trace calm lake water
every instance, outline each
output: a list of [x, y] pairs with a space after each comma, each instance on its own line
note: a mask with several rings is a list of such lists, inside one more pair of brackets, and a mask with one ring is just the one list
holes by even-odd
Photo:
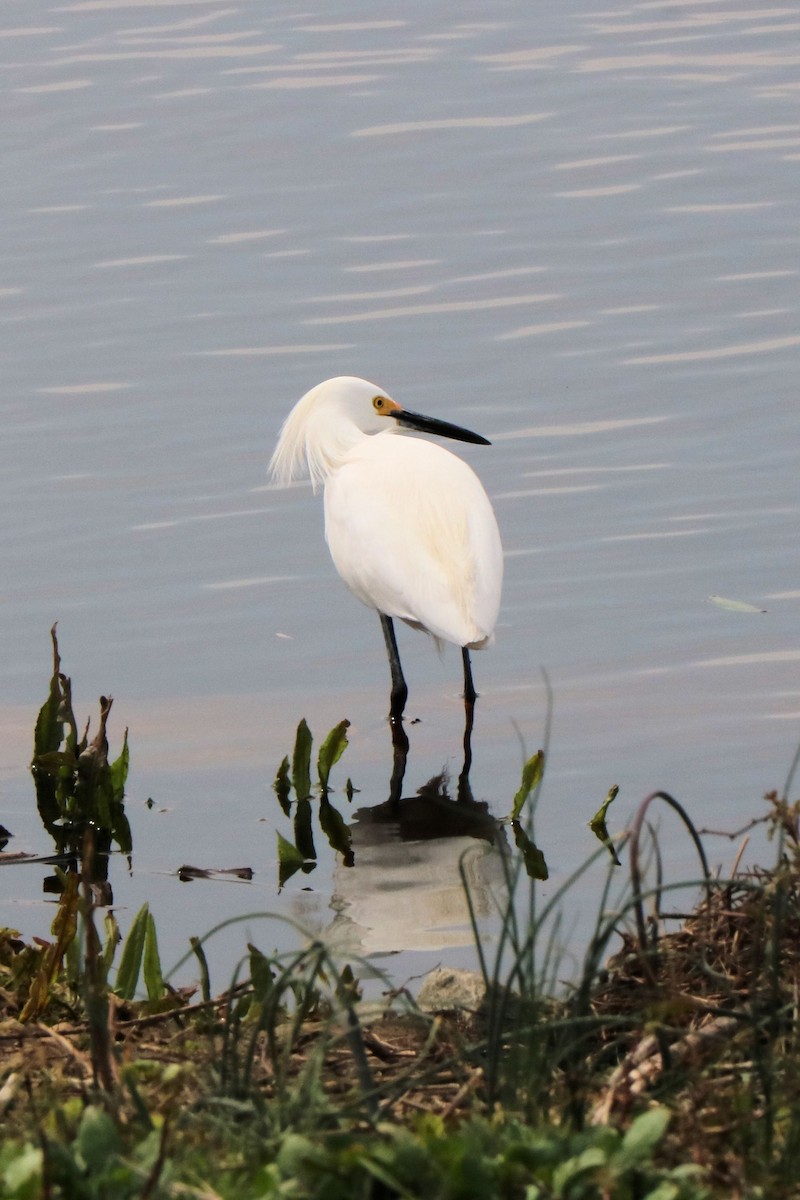
[[[674, 0], [623, 4], [440, 3], [291, 5], [203, 0], [28, 0], [5, 6], [0, 37], [3, 99], [2, 320], [0, 817], [17, 852], [48, 853], [28, 774], [32, 727], [50, 675], [49, 627], [56, 621], [80, 716], [94, 715], [99, 694], [113, 693], [112, 746], [130, 727], [133, 870], [112, 864], [116, 909], [123, 930], [144, 899], [152, 901], [166, 966], [182, 955], [189, 937], [240, 914], [281, 913], [373, 956], [400, 982], [440, 962], [473, 963], [457, 865], [465, 847], [479, 909], [490, 913], [500, 873], [496, 853], [458, 828], [433, 840], [411, 819], [402, 832], [369, 814], [389, 793], [388, 675], [378, 621], [340, 585], [323, 544], [321, 500], [306, 487], [272, 490], [265, 470], [282, 418], [307, 387], [333, 374], [365, 375], [407, 406], [480, 430], [493, 446], [457, 448], [480, 473], [495, 503], [506, 549], [506, 588], [495, 648], [473, 657], [478, 700], [471, 788], [497, 817], [508, 811], [523, 759], [540, 745], [546, 722], [545, 667], [555, 693], [550, 758], [536, 826], [551, 872], [545, 898], [596, 848], [586, 824], [612, 783], [621, 786], [611, 826], [620, 829], [650, 790], [668, 788], [703, 826], [734, 829], [762, 811], [762, 793], [783, 785], [800, 733], [798, 374], [800, 367], [800, 14], [796, 6]], [[276, 832], [291, 833], [270, 786], [303, 716], [318, 740], [346, 716], [352, 743], [334, 772], [335, 800], [354, 828], [355, 867], [326, 851], [317, 870], [277, 889]], [[400, 630], [413, 724], [404, 796], [460, 763], [460, 656]], [[44, 936], [53, 917], [38, 863], [0, 871], [0, 922]], [[300, 936], [275, 918], [251, 917], [211, 942], [212, 985], [223, 987], [249, 936], [267, 951]], [[661, 850], [671, 878], [697, 875], [687, 840], [664, 819]], [[177, 882], [180, 865], [254, 868], [253, 882]], [[597, 908], [595, 879], [574, 890], [563, 928], [582, 934]], [[730, 865], [737, 842], [712, 842], [712, 859]], [[359, 790], [349, 807], [341, 792], [348, 775]]]

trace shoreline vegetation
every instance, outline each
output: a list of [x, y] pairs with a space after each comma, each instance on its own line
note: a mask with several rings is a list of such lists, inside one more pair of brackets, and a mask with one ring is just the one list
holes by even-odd
[[[800, 801], [790, 801], [799, 752], [783, 790], [770, 792], [753, 825], [764, 825], [774, 848], [773, 866], [742, 869], [743, 844], [728, 878], [709, 872], [702, 838], [676, 799], [656, 792], [642, 803], [629, 831], [611, 838], [605, 824], [614, 788], [592, 823], [608, 866], [594, 930], [575, 980], [559, 984], [558, 904], [576, 876], [543, 903], [537, 886], [547, 868], [534, 840], [534, 814], [545, 763], [542, 751], [527, 763], [506, 824], [515, 836], [502, 839], [506, 892], [499, 936], [482, 944], [474, 921], [480, 976], [440, 970], [440, 991], [426, 1001], [384, 980], [380, 1000], [363, 997], [360, 979], [375, 978], [374, 965], [338, 961], [321, 941], [298, 939], [297, 951], [273, 956], [250, 944], [227, 991], [212, 996], [203, 938], [192, 941], [200, 984], [175, 990], [161, 974], [156, 922], [146, 904], [123, 936], [105, 899], [109, 847], [132, 852], [123, 799], [129, 744], [109, 762], [104, 698], [96, 737], [77, 728], [53, 630], [54, 676], [36, 728], [33, 772], [40, 814], [61, 851], [55, 877], [61, 893], [51, 939], [26, 943], [14, 930], [0, 929], [0, 1199], [279, 1198], [290, 1200], [469, 1200], [546, 1200], [719, 1200], [800, 1197], [800, 1064], [797, 1011], [800, 988]], [[321, 744], [317, 785], [311, 786], [311, 737], [302, 722], [292, 759], [280, 767], [275, 788], [283, 814], [294, 819], [295, 842], [278, 848], [281, 870], [302, 869], [311, 811], [343, 857], [348, 851], [344, 823], [328, 797], [328, 775], [346, 747], [346, 721]], [[699, 878], [682, 883], [665, 878], [651, 820], [659, 804], [676, 812], [698, 852]]]

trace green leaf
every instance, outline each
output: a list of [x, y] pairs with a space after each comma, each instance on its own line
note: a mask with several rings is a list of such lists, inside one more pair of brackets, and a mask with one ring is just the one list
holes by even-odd
[[518, 820], [523, 806], [529, 795], [540, 783], [543, 775], [544, 767], [544, 752], [540, 750], [525, 763], [522, 773], [521, 784], [514, 798], [512, 806], [511, 817], [512, 822]]
[[272, 961], [252, 944], [248, 944], [250, 975], [250, 979], [256, 999], [262, 1003], [274, 993], [275, 975]]
[[121, 802], [124, 796], [124, 790], [129, 768], [128, 730], [126, 728], [123, 741], [123, 746], [119, 756], [110, 766], [110, 772], [114, 798], [117, 802]]
[[312, 810], [310, 801], [306, 799], [298, 799], [295, 810], [294, 823], [295, 844], [298, 851], [302, 854], [304, 861], [315, 860], [317, 857], [313, 839], [312, 824]]
[[327, 838], [330, 845], [333, 849], [343, 855], [346, 866], [352, 866], [354, 860], [351, 842], [351, 834], [343, 818], [336, 808], [331, 804], [326, 795], [323, 794], [320, 801], [319, 814], [320, 825]]
[[277, 796], [279, 804], [285, 816], [289, 815], [291, 806], [290, 797], [291, 787], [289, 757], [285, 756], [279, 768], [273, 784], [273, 788]]
[[155, 1001], [161, 999], [164, 994], [164, 983], [157, 941], [156, 927], [152, 914], [148, 912], [143, 955], [143, 975], [149, 1001]]
[[329, 732], [320, 749], [318, 757], [318, 772], [319, 782], [324, 792], [328, 789], [328, 782], [331, 769], [341, 757], [348, 743], [346, 732], [350, 724], [349, 720], [343, 720]]
[[76, 1148], [91, 1175], [103, 1174], [108, 1170], [111, 1159], [120, 1151], [121, 1141], [117, 1128], [111, 1116], [100, 1107], [91, 1106], [86, 1108], [81, 1119], [76, 1142]]
[[303, 866], [305, 861], [303, 854], [279, 832], [277, 832], [278, 846], [279, 880], [279, 887], [283, 886], [293, 874]]
[[103, 945], [102, 956], [105, 973], [107, 978], [113, 963], [117, 947], [122, 939], [118, 924], [112, 909], [108, 909], [105, 914], [103, 921], [105, 932], [105, 940]]
[[63, 694], [61, 686], [60, 661], [55, 623], [50, 630], [53, 650], [53, 672], [51, 677], [49, 694], [37, 717], [34, 736], [34, 750], [37, 755], [57, 750], [61, 743], [63, 734], [62, 705]]
[[43, 1150], [28, 1143], [21, 1148], [9, 1149], [13, 1156], [0, 1174], [0, 1181], [4, 1187], [3, 1195], [21, 1200], [34, 1200], [44, 1194], [42, 1186], [43, 1166]]
[[619, 790], [618, 785], [612, 785], [605, 799], [589, 823], [589, 827], [598, 839], [607, 847], [615, 865], [621, 865], [607, 827], [607, 816], [608, 810], [618, 794]]
[[292, 766], [292, 781], [297, 799], [302, 801], [311, 795], [310, 763], [312, 743], [312, 736], [305, 719], [301, 719], [297, 729]]
[[145, 902], [134, 919], [123, 948], [116, 980], [115, 992], [124, 999], [130, 1000], [134, 997], [140, 973], [147, 931], [149, 912], [149, 903]]
[[200, 938], [196, 936], [192, 936], [189, 940], [191, 949], [197, 960], [200, 972], [201, 994], [204, 1002], [208, 1003], [211, 999], [210, 973], [207, 958]]
[[78, 761], [73, 753], [69, 750], [52, 750], [35, 755], [32, 764], [35, 769], [55, 777], [61, 777], [62, 773], [71, 774], [78, 770]]
[[121, 803], [112, 807], [111, 832], [122, 854], [130, 854], [132, 850], [132, 834], [128, 820]]
[[[582, 1176], [594, 1175], [606, 1165], [606, 1152], [600, 1146], [589, 1146], [578, 1154], [559, 1164], [553, 1172], [552, 1183], [552, 1188], [554, 1196], [568, 1196], [574, 1194], [579, 1194], [578, 1187]], [[599, 1194], [593, 1188], [591, 1193], [582, 1188], [583, 1195]]]
[[528, 836], [522, 828], [518, 821], [514, 820], [511, 824], [516, 846], [522, 855], [527, 875], [531, 878], [543, 881], [548, 879], [549, 874], [545, 858], [542, 852]]
[[637, 1165], [650, 1156], [663, 1137], [669, 1123], [671, 1115], [666, 1107], [656, 1107], [638, 1116], [624, 1135], [620, 1149], [614, 1159], [619, 1165], [624, 1167]]

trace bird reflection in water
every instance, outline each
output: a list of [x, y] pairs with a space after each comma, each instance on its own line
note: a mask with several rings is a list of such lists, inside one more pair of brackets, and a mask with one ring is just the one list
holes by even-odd
[[[406, 410], [374, 383], [344, 375], [316, 385], [297, 402], [283, 424], [270, 465], [272, 477], [283, 485], [304, 474], [324, 489], [325, 536], [337, 572], [353, 594], [379, 616], [389, 662], [391, 683], [389, 718], [393, 754], [388, 801], [359, 811], [349, 827], [336, 826], [339, 850], [346, 835], [347, 850], [338, 869], [334, 900], [354, 925], [373, 931], [374, 949], [400, 949], [408, 940], [398, 932], [399, 908], [418, 907], [422, 897], [456, 892], [465, 906], [459, 866], [466, 846], [479, 844], [497, 858], [498, 825], [484, 804], [475, 803], [469, 784], [475, 699], [470, 652], [491, 645], [501, 599], [503, 554], [496, 518], [482, 483], [468, 464], [434, 441], [401, 435], [414, 431], [474, 444], [489, 445], [487, 439], [462, 427]], [[401, 666], [394, 626], [395, 619], [432, 636], [439, 646], [448, 641], [461, 649], [464, 684], [463, 762], [454, 801], [441, 775], [431, 780], [410, 797], [402, 797], [409, 747], [403, 720], [408, 690]], [[417, 930], [454, 924], [434, 911], [425, 916], [418, 911], [413, 927]], [[415, 847], [409, 854], [399, 854], [399, 846]], [[403, 892], [403, 906], [397, 906], [397, 889]], [[362, 900], [364, 919], [355, 916]], [[386, 936], [376, 933], [384, 923]]]

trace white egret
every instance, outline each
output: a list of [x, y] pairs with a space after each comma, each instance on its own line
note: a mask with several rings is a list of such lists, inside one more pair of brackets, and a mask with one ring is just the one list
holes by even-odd
[[409, 412], [372, 383], [355, 377], [337, 377], [316, 385], [300, 399], [284, 422], [269, 468], [274, 479], [284, 483], [307, 472], [314, 486], [324, 484], [325, 536], [337, 572], [357, 598], [380, 614], [392, 677], [390, 718], [394, 730], [399, 728], [407, 696], [393, 625], [393, 618], [462, 648], [465, 702], [470, 724], [475, 697], [469, 651], [490, 645], [500, 603], [503, 568], [502, 547], [493, 508], [478, 477], [464, 461], [437, 444], [423, 439], [398, 436], [405, 429], [423, 431], [466, 442], [489, 444], [485, 438], [450, 423]]

